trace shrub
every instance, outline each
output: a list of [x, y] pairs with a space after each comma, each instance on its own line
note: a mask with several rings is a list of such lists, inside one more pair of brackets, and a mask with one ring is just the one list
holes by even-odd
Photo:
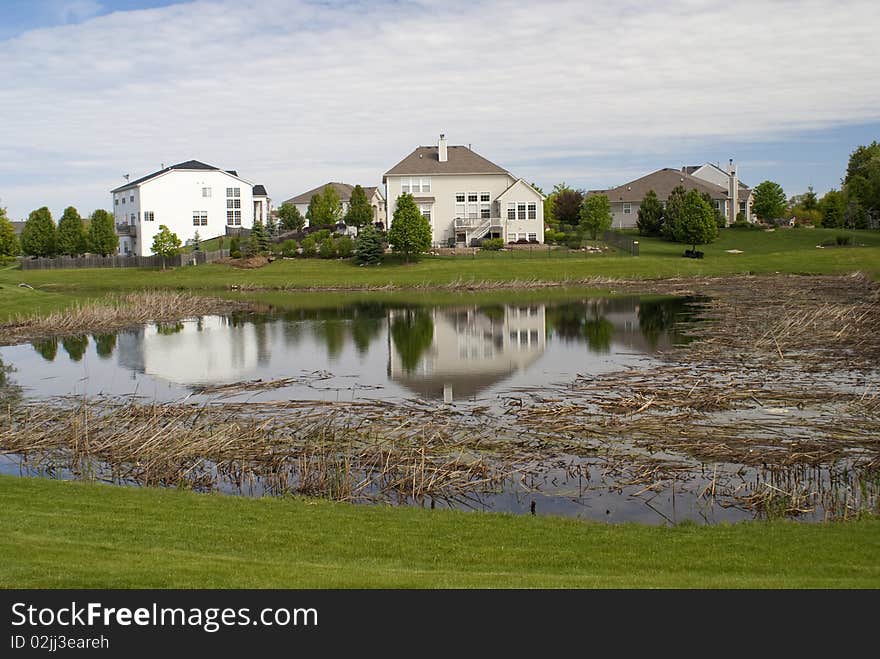
[[230, 243], [230, 256], [233, 258], [241, 258], [240, 243], [238, 236], [232, 236]]
[[747, 223], [746, 216], [744, 212], [741, 211], [737, 213], [735, 217], [735, 221], [737, 224], [742, 223]]
[[329, 236], [320, 242], [319, 253], [320, 258], [327, 259], [334, 258], [336, 255], [334, 240]]
[[492, 251], [497, 251], [502, 249], [504, 242], [502, 238], [491, 238], [483, 240], [481, 246], [483, 250]]
[[294, 240], [286, 240], [281, 244], [281, 248], [280, 252], [282, 257], [289, 258], [294, 257], [298, 255], [299, 244]]
[[354, 243], [351, 237], [347, 235], [343, 235], [336, 240], [335, 249], [337, 255], [342, 258], [349, 258], [353, 254], [354, 248]]
[[560, 231], [556, 231], [552, 229], [546, 229], [545, 232], [545, 242], [549, 244], [565, 244], [568, 237], [564, 232]]
[[301, 252], [303, 257], [314, 257], [317, 253], [317, 240], [314, 234], [304, 238], [301, 244]]
[[835, 241], [836, 245], [841, 246], [848, 246], [853, 244], [853, 240], [851, 236], [842, 235], [835, 236]]
[[580, 236], [569, 236], [566, 241], [566, 246], [570, 249], [576, 250], [581, 248], [582, 244], [582, 240]]

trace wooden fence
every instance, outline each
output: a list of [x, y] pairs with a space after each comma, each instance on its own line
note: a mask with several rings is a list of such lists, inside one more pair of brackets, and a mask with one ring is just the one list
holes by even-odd
[[633, 256], [639, 256], [639, 241], [633, 239], [628, 236], [612, 231], [605, 231], [603, 234], [603, 240], [604, 242], [632, 255]]
[[[163, 267], [162, 256], [151, 256], [145, 257], [135, 256], [115, 255], [106, 257], [98, 256], [43, 258], [21, 258], [21, 266], [23, 270], [66, 269], [97, 268], [140, 268]], [[217, 250], [209, 252], [199, 251], [179, 255], [165, 259], [165, 267], [177, 267], [209, 263], [228, 256], [230, 250]]]

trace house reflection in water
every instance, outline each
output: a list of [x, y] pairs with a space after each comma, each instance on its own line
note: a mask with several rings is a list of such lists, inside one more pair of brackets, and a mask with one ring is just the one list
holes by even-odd
[[171, 323], [151, 324], [140, 330], [119, 334], [118, 357], [120, 366], [136, 372], [148, 374], [176, 384], [193, 385], [231, 381], [244, 377], [268, 359], [265, 323], [237, 322], [235, 317], [208, 316], [203, 318]]
[[[471, 398], [519, 370], [526, 368], [544, 352], [546, 345], [545, 307], [541, 305], [523, 306], [477, 306], [412, 310], [398, 309], [389, 311], [389, 330], [388, 370], [390, 378], [422, 397], [451, 401]], [[415, 333], [421, 346], [406, 342], [402, 328], [410, 329], [417, 325], [417, 330], [405, 336], [411, 339]], [[429, 323], [431, 327], [430, 340], [425, 339]], [[424, 314], [419, 320], [411, 320], [414, 314]]]

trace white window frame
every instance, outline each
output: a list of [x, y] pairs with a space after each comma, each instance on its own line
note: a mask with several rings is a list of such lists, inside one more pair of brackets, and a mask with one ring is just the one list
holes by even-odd
[[193, 210], [193, 226], [207, 226], [208, 222], [208, 212], [205, 210]]
[[529, 220], [537, 220], [537, 206], [536, 202], [527, 202], [527, 216]]
[[205, 198], [211, 198], [212, 196], [212, 188], [210, 187], [202, 187], [202, 197]]
[[529, 232], [527, 235], [527, 239], [530, 243], [533, 242], [537, 242], [537, 233], [535, 232]]
[[433, 204], [429, 203], [423, 203], [419, 205], [420, 214], [428, 220], [429, 224], [433, 227], [432, 214], [432, 208]]
[[517, 220], [527, 220], [527, 204], [524, 202], [517, 202]]
[[155, 221], [155, 216], [153, 211], [144, 211], [143, 219], [145, 222], [150, 221], [150, 222]]
[[623, 214], [627, 215], [632, 214], [632, 206], [631, 202], [624, 202], [623, 205]]
[[508, 202], [507, 207], [507, 220], [516, 220], [516, 202]]

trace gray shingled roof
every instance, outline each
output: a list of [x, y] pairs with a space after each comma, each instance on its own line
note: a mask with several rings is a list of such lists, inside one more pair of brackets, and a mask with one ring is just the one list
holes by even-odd
[[447, 146], [447, 161], [440, 163], [437, 146], [420, 146], [383, 175], [383, 183], [388, 176], [463, 174], [509, 174], [509, 172], [464, 146]]
[[[354, 185], [338, 182], [330, 182], [321, 185], [308, 191], [286, 200], [282, 203], [303, 204], [308, 204], [313, 196], [320, 193], [329, 185], [335, 189], [339, 197], [341, 202], [349, 203]], [[376, 189], [376, 186], [366, 187], [362, 187], [369, 201]]]
[[223, 171], [216, 167], [195, 160], [191, 160], [185, 162], [170, 166], [130, 182], [111, 190], [111, 194], [117, 192], [131, 188], [167, 172], [171, 170], [200, 170]]
[[253, 190], [252, 192], [253, 196], [268, 196], [266, 189], [262, 184], [258, 184], [253, 186]]
[[664, 168], [625, 184], [608, 190], [590, 190], [587, 195], [605, 194], [611, 202], [641, 202], [649, 190], [654, 190], [659, 200], [664, 201], [668, 198], [672, 190], [679, 185], [688, 190], [695, 189], [701, 193], [708, 193], [712, 199], [728, 199], [727, 189], [695, 177], [679, 170]]

